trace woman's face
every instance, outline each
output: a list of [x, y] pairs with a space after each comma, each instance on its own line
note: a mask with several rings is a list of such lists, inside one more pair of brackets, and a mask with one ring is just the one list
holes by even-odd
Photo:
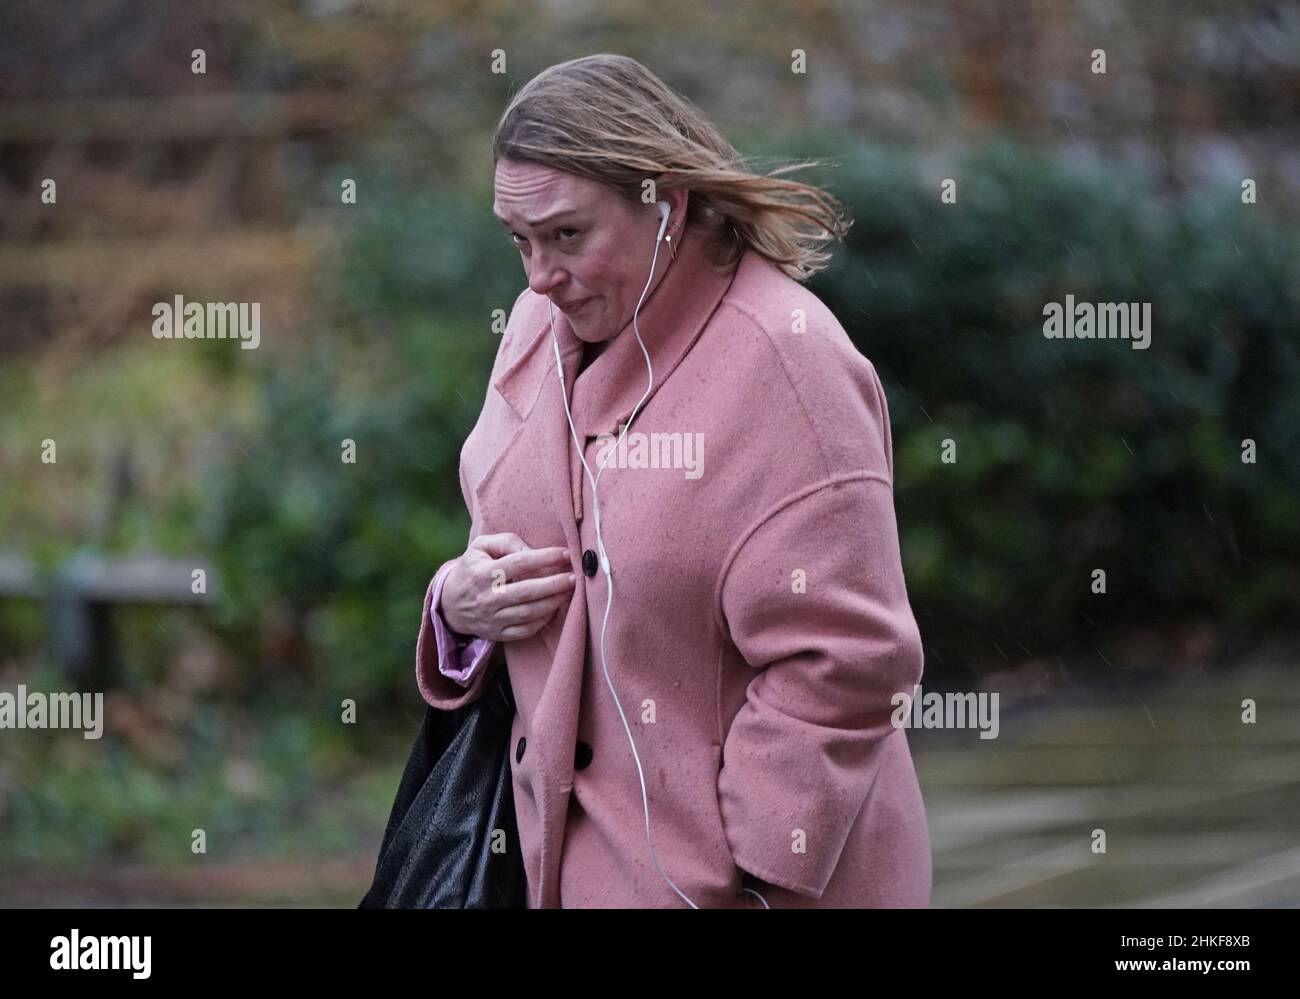
[[[646, 286], [661, 220], [658, 207], [628, 201], [607, 185], [543, 165], [501, 159], [496, 167], [494, 215], [502, 222], [512, 243], [518, 247], [531, 290], [546, 297], [568, 318], [577, 336], [587, 343], [598, 343], [612, 338], [627, 326]], [[677, 190], [659, 195], [672, 206], [667, 233], [679, 240], [689, 192]], [[667, 244], [661, 244], [647, 298], [668, 267], [672, 256]]]

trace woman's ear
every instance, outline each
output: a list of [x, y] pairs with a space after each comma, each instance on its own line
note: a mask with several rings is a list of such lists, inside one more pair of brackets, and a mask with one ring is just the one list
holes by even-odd
[[673, 219], [679, 229], [685, 226], [688, 214], [690, 193], [688, 189], [680, 189], [672, 192], [676, 199], [670, 198], [670, 204], [674, 205], [672, 213]]
[[675, 232], [680, 230], [685, 223], [689, 206], [689, 190], [684, 188], [675, 188], [664, 190], [662, 185], [666, 182], [673, 182], [677, 176], [671, 172], [666, 172], [656, 177], [657, 200], [667, 200], [670, 205], [670, 231]]

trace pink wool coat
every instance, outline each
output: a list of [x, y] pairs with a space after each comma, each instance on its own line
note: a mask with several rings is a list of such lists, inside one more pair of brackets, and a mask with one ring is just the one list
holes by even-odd
[[[928, 906], [931, 888], [931, 856], [926, 817], [905, 730], [891, 724], [895, 692], [911, 693], [923, 675], [922, 645], [906, 593], [893, 504], [892, 449], [886, 398], [876, 373], [819, 298], [750, 249], [730, 270], [710, 266], [698, 230], [687, 229], [674, 262], [641, 308], [637, 322], [654, 366], [654, 383], [628, 434], [701, 435], [696, 471], [609, 460], [599, 480], [601, 529], [612, 567], [614, 598], [605, 638], [608, 667], [644, 769], [655, 855], [667, 876], [700, 908], [764, 908], [750, 886], [773, 908]], [[649, 851], [637, 766], [602, 669], [599, 638], [608, 595], [604, 573], [584, 574], [581, 553], [597, 549], [591, 492], [565, 417], [545, 297], [526, 289], [515, 302], [495, 360], [481, 416], [462, 448], [460, 478], [474, 536], [512, 531], [531, 547], [568, 546], [577, 580], [571, 599], [536, 636], [500, 644], [465, 687], [440, 672], [427, 590], [416, 651], [418, 686], [428, 704], [450, 710], [478, 698], [485, 680], [505, 665], [518, 705], [510, 741], [514, 799], [531, 907], [687, 907], [659, 874]], [[554, 315], [573, 421], [594, 476], [609, 445], [646, 390], [648, 372], [630, 323], [576, 379], [583, 346], [558, 308]]]

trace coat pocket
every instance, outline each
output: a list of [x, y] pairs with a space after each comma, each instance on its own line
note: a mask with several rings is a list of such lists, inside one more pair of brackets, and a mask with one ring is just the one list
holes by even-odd
[[735, 863], [725, 832], [718, 795], [718, 778], [722, 765], [723, 748], [711, 743], [710, 748], [712, 767], [712, 795], [710, 799], [710, 813], [715, 839], [729, 867], [728, 881], [731, 892], [736, 896], [736, 907], [744, 907], [744, 899], [752, 899], [757, 905], [757, 899], [742, 890], [742, 877], [744, 873]]
[[[782, 890], [737, 866], [726, 837], [717, 790], [718, 777], [721, 773], [723, 752], [722, 747], [715, 744], [710, 746], [713, 756], [714, 781], [713, 810], [717, 834], [731, 866], [731, 885], [735, 898], [731, 908], [746, 909], [759, 909], [775, 907], [774, 894]], [[745, 888], [756, 890], [766, 900], [767, 905], [750, 891]]]

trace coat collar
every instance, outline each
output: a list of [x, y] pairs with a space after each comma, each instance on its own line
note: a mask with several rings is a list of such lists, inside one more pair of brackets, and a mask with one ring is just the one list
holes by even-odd
[[[688, 225], [682, 233], [674, 261], [642, 304], [636, 323], [653, 366], [653, 385], [642, 411], [690, 350], [731, 285], [738, 267], [720, 269], [709, 260], [704, 230]], [[584, 438], [619, 433], [646, 391], [648, 377], [644, 355], [630, 320], [589, 366], [578, 375], [584, 342], [576, 336], [566, 316], [555, 310], [555, 332], [559, 344], [570, 408], [577, 433]], [[534, 295], [535, 307], [530, 319], [529, 344], [492, 384], [521, 419], [526, 419], [539, 397], [545, 378], [556, 379], [549, 306], [545, 297]]]

